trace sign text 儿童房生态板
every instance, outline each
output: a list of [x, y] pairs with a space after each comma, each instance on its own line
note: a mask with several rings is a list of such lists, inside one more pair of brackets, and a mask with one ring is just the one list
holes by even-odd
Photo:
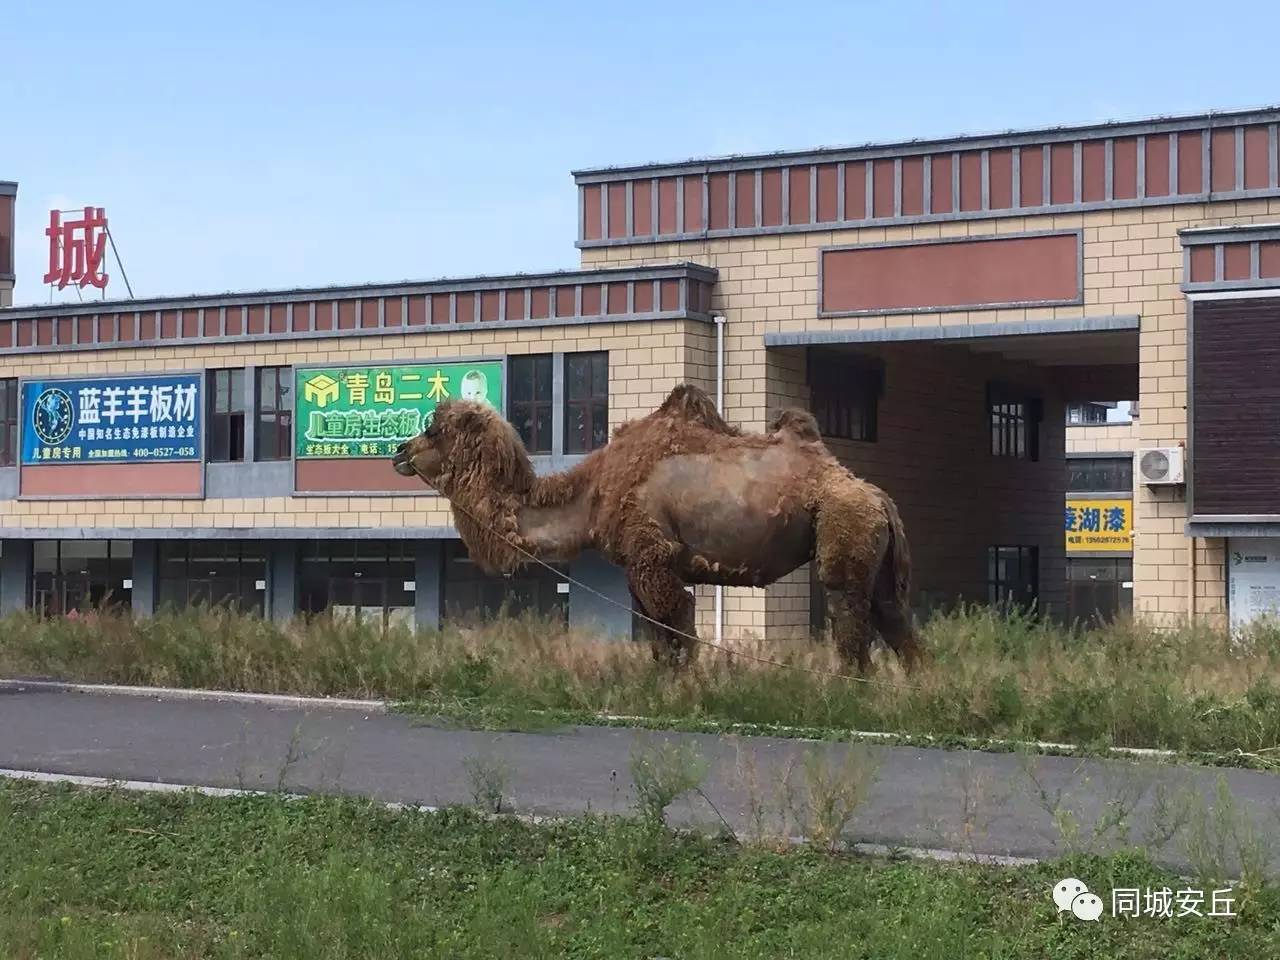
[[295, 455], [299, 458], [357, 458], [390, 456], [401, 443], [422, 432], [437, 404], [449, 399], [467, 399], [487, 403], [501, 411], [504, 407], [503, 365], [501, 361], [421, 363], [380, 367], [367, 366], [302, 369], [296, 371]]

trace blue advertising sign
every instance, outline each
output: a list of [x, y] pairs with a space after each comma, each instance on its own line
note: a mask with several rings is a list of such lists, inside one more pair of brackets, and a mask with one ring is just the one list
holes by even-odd
[[202, 459], [200, 419], [202, 409], [200, 376], [183, 374], [158, 376], [140, 375], [79, 380], [25, 381], [22, 390], [22, 464], [29, 465], [72, 463], [193, 461]]

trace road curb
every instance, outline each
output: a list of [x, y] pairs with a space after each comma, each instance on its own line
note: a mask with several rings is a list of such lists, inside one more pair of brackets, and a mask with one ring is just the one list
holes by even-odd
[[[86, 789], [104, 789], [143, 793], [192, 794], [217, 798], [256, 797], [271, 797], [288, 801], [296, 801], [315, 796], [335, 796], [330, 794], [304, 794], [152, 781], [144, 781], [0, 768], [0, 779], [39, 783], [49, 785], [66, 785]], [[894, 847], [885, 844], [854, 842], [840, 845], [843, 852], [882, 858], [902, 858], [948, 863], [968, 863], [1005, 867], [1033, 866], [1044, 861], [1038, 858], [993, 854], [971, 854], [942, 848]], [[512, 819], [534, 826], [568, 823], [577, 818], [514, 813], [486, 814], [489, 820]], [[446, 809], [438, 806], [361, 798], [387, 810], [397, 812], [436, 813]], [[801, 835], [785, 838], [786, 845], [800, 847], [808, 844], [809, 840]]]
[[340, 698], [313, 697], [297, 695], [166, 687], [81, 683], [45, 680], [3, 679], [0, 683], [0, 691], [34, 691], [126, 696], [158, 699], [248, 703], [252, 704], [297, 707], [318, 707], [378, 713], [390, 712], [390, 705], [387, 701]]

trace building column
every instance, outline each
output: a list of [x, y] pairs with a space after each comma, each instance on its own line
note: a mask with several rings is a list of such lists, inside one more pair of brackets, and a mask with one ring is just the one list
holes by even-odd
[[0, 614], [6, 614], [27, 609], [30, 604], [30, 588], [32, 573], [33, 543], [28, 540], [5, 540], [0, 545]]
[[415, 591], [415, 629], [420, 630], [434, 630], [440, 627], [442, 611], [444, 541], [437, 539], [416, 541], [414, 547]]
[[154, 615], [157, 609], [158, 579], [158, 542], [154, 540], [139, 540], [132, 543], [132, 580], [131, 601], [132, 611], [135, 617], [149, 617]]
[[244, 392], [241, 399], [245, 409], [244, 428], [244, 463], [251, 463], [256, 461], [256, 429], [257, 421], [256, 398], [256, 365], [249, 364], [244, 367]]
[[597, 631], [601, 639], [629, 639], [632, 635], [631, 595], [623, 569], [611, 563], [597, 551], [587, 550], [569, 563], [569, 577], [599, 592], [603, 597], [573, 585], [569, 585], [569, 625], [571, 629]]
[[267, 556], [267, 590], [265, 615], [278, 624], [288, 623], [297, 613], [298, 543], [292, 540], [269, 541]]

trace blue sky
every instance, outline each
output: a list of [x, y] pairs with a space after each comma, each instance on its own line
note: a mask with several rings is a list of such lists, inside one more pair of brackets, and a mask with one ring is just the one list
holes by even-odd
[[1274, 49], [1280, 9], [1273, 3], [814, 3], [460, 4], [295, 2], [199, 4], [9, 0], [0, 11], [0, 179], [19, 180], [16, 303], [47, 302], [44, 229], [50, 207], [105, 206], [137, 296], [554, 269], [576, 266], [574, 167], [782, 149], [1262, 105], [1280, 101]]

